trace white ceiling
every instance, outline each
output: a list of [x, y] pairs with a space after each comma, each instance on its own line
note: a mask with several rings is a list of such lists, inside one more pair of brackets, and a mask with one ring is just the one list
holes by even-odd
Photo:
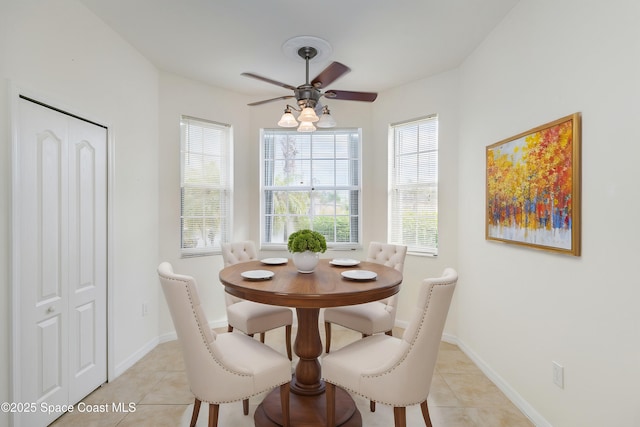
[[239, 75], [243, 72], [250, 72], [295, 86], [305, 83], [305, 67], [303, 59], [286, 56], [281, 46], [295, 36], [313, 36], [327, 40], [333, 49], [329, 57], [310, 63], [310, 80], [335, 60], [350, 67], [352, 71], [328, 86], [333, 89], [378, 92], [455, 68], [469, 55], [505, 16], [519, 0], [329, 0], [320, 1], [298, 0], [80, 0], [90, 9], [160, 69], [251, 96], [256, 101], [275, 96], [291, 94], [289, 90]]

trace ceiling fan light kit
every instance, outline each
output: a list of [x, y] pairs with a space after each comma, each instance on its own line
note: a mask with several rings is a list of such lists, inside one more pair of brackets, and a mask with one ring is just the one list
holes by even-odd
[[[319, 101], [322, 96], [332, 99], [372, 102], [376, 99], [378, 93], [331, 90], [323, 93], [321, 89], [328, 86], [333, 82], [350, 71], [350, 68], [338, 62], [333, 62], [327, 67], [313, 80], [309, 81], [309, 61], [315, 57], [326, 55], [331, 52], [331, 47], [327, 42], [321, 39], [309, 36], [303, 36], [288, 40], [283, 46], [283, 50], [288, 54], [295, 50], [298, 56], [304, 60], [306, 65], [306, 78], [305, 83], [297, 87], [257, 75], [253, 73], [242, 73], [243, 76], [250, 77], [291, 90], [294, 94], [256, 102], [247, 105], [253, 106], [296, 97], [298, 108], [287, 104], [278, 125], [282, 127], [293, 127], [298, 126], [298, 132], [312, 132], [316, 130], [316, 126], [320, 128], [336, 127], [336, 122], [326, 105], [322, 106]], [[292, 110], [299, 112], [298, 119], [293, 115]], [[301, 47], [295, 49], [297, 43], [306, 43]], [[316, 109], [322, 112], [321, 117], [317, 116]], [[314, 45], [321, 46], [323, 50], [319, 51]]]

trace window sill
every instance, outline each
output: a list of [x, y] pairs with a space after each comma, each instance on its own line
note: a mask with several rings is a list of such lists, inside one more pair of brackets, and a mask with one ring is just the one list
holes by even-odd
[[416, 256], [421, 257], [433, 258], [437, 258], [438, 254], [422, 252], [408, 251], [407, 254], [408, 255]]
[[220, 255], [221, 253], [219, 250], [217, 251], [195, 252], [183, 252], [179, 255], [181, 259], [196, 258], [200, 257], [211, 256]]

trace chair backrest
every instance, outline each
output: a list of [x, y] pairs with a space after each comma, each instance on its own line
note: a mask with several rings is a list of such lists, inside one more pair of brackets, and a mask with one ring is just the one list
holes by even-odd
[[[258, 258], [254, 242], [249, 240], [244, 241], [225, 243], [221, 243], [221, 252], [225, 266], [233, 265], [241, 262], [245, 262], [258, 259]], [[243, 299], [233, 296], [225, 292], [225, 301], [227, 306], [243, 301]]]
[[377, 242], [370, 242], [367, 255], [367, 261], [385, 265], [394, 268], [399, 271], [403, 272], [405, 258], [407, 251], [407, 246], [401, 245], [389, 244]]
[[386, 387], [375, 387], [383, 396], [375, 397], [381, 402], [398, 406], [405, 406], [419, 403], [425, 400], [429, 393], [445, 322], [458, 278], [457, 272], [451, 268], [446, 268], [441, 277], [424, 279], [421, 285], [417, 305], [409, 324], [402, 337], [402, 345], [396, 347], [399, 351], [395, 354], [390, 356], [389, 365], [381, 372], [371, 373], [369, 380], [385, 381]]
[[[389, 244], [372, 241], [369, 245], [366, 261], [373, 262], [393, 268], [403, 273], [404, 263], [407, 251], [407, 246], [401, 245]], [[391, 314], [395, 319], [395, 312], [397, 308], [398, 293], [393, 296], [380, 301], [387, 305], [387, 311], [391, 312]]]
[[214, 403], [220, 403], [232, 400], [238, 400], [237, 396], [242, 394], [242, 390], [246, 389], [253, 379], [246, 373], [240, 373], [229, 367], [220, 354], [220, 350], [216, 344], [216, 333], [210, 328], [205, 314], [201, 306], [196, 283], [193, 277], [174, 273], [171, 264], [164, 262], [159, 265], [158, 270], [159, 279], [165, 296], [184, 358], [187, 375], [191, 390], [199, 400]]
[[221, 245], [222, 255], [225, 267], [231, 265], [241, 262], [245, 262], [258, 259], [254, 241], [239, 241], [241, 242], [222, 243]]

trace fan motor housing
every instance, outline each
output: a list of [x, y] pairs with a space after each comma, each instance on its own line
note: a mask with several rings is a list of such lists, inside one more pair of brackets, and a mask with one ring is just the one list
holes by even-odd
[[302, 108], [307, 107], [315, 108], [316, 105], [321, 95], [320, 91], [313, 86], [304, 84], [295, 89], [295, 96], [298, 102], [298, 105]]

